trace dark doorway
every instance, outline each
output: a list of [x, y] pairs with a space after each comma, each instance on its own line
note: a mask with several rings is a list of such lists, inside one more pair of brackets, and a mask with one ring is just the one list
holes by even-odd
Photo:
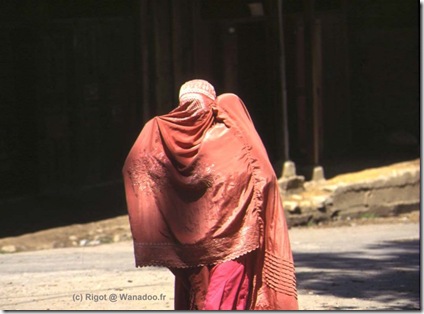
[[[282, 110], [280, 90], [280, 82], [277, 51], [278, 43], [275, 37], [276, 30], [268, 8], [263, 1], [201, 1], [200, 15], [197, 45], [197, 53], [204, 61], [197, 66], [201, 75], [212, 80], [218, 93], [228, 92], [237, 94], [244, 102], [249, 111], [258, 132], [266, 148], [272, 164], [281, 159], [283, 142], [282, 135]], [[209, 66], [203, 64], [208, 62]]]

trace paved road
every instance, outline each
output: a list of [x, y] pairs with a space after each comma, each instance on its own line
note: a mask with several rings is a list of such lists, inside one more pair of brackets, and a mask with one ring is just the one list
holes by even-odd
[[[389, 224], [387, 225], [368, 225], [352, 227], [305, 229], [291, 229], [290, 234], [297, 272], [300, 308], [304, 310], [375, 310], [420, 309], [420, 236], [418, 224]], [[0, 255], [0, 310], [47, 310], [79, 309], [108, 310], [152, 309], [173, 309], [173, 276], [168, 270], [161, 268], [134, 269], [132, 247], [130, 241], [93, 247], [70, 248]]]
[[421, 308], [420, 295], [420, 233], [418, 224], [389, 225], [367, 225], [351, 227], [324, 229], [310, 229], [306, 230], [294, 229], [291, 234], [297, 273], [300, 306], [309, 310], [384, 310], [417, 309]]

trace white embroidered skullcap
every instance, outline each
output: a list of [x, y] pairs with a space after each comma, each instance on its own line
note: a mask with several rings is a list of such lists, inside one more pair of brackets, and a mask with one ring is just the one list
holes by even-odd
[[214, 88], [210, 83], [205, 80], [197, 79], [193, 80], [188, 81], [181, 86], [179, 93], [179, 99], [181, 99], [184, 95], [191, 94], [195, 93], [204, 95], [208, 97], [213, 100], [217, 99], [216, 98], [216, 94]]

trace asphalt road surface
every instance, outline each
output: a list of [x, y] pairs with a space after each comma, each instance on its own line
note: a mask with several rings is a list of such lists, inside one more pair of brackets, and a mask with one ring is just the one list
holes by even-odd
[[[300, 310], [421, 310], [420, 289], [420, 237], [419, 224], [406, 223], [402, 224], [364, 225], [349, 227], [325, 228], [296, 228], [289, 230], [296, 265]], [[131, 241], [90, 247], [68, 248], [0, 255], [0, 309], [5, 310], [128, 310], [135, 309], [161, 310], [173, 309], [173, 276], [167, 269], [151, 267], [140, 269], [135, 269]]]

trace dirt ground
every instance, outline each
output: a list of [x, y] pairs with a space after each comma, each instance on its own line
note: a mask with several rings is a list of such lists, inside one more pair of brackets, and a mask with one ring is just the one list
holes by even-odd
[[[174, 278], [168, 269], [157, 267], [134, 268], [132, 240], [121, 240], [117, 235], [122, 235], [125, 229], [122, 225], [126, 224], [125, 217], [117, 220], [91, 224], [84, 228], [73, 226], [63, 231], [64, 237], [51, 230], [48, 234], [51, 238], [56, 234], [55, 245], [60, 245], [59, 237], [67, 241], [70, 236], [82, 235], [81, 240], [72, 238], [71, 247], [23, 252], [15, 254], [0, 254], [0, 309], [11, 310], [172, 310]], [[416, 221], [419, 213], [412, 213], [401, 217], [344, 222], [345, 226], [325, 225], [293, 228], [289, 231], [296, 262], [296, 274], [298, 281], [299, 305], [301, 310], [420, 310], [420, 225]], [[120, 242], [101, 245], [89, 242], [102, 239], [101, 235], [109, 234], [109, 241], [114, 238]], [[73, 246], [72, 242], [81, 241], [81, 246]], [[36, 242], [43, 244], [41, 235]], [[143, 299], [131, 299], [132, 295]]]
[[[0, 253], [9, 253], [41, 250], [54, 248], [77, 247], [84, 247], [95, 246], [108, 243], [113, 243], [131, 240], [131, 234], [127, 215], [123, 215], [115, 218], [84, 224], [77, 224], [40, 231], [19, 236], [0, 239]], [[350, 226], [372, 224], [381, 224], [405, 222], [415, 223], [420, 221], [420, 214], [419, 210], [393, 217], [372, 217], [357, 219], [334, 220], [318, 224], [295, 228], [324, 228], [342, 226]]]

